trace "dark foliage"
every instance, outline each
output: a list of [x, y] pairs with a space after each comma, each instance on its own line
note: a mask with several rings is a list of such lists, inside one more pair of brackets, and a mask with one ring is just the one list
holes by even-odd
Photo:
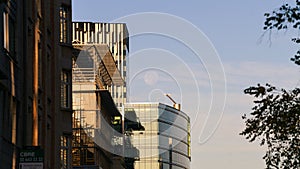
[[246, 128], [240, 134], [245, 136], [251, 143], [256, 140], [260, 141], [260, 145], [267, 145], [268, 149], [263, 159], [266, 161], [267, 168], [299, 169], [300, 165], [300, 89], [298, 88], [291, 91], [287, 91], [284, 89], [279, 90], [268, 84], [264, 86], [259, 85], [254, 87], [250, 87], [244, 91], [247, 94], [252, 95], [257, 98], [254, 102], [255, 106], [253, 107], [249, 119], [245, 114], [242, 119], [245, 119]]
[[[266, 83], [266, 86], [259, 85], [250, 87], [244, 90], [245, 94], [251, 95], [255, 97], [254, 106], [248, 118], [246, 114], [241, 117], [245, 120], [246, 128], [239, 134], [246, 137], [250, 142], [259, 141], [261, 146], [266, 145], [267, 149], [266, 153], [263, 158], [265, 161], [268, 169], [277, 169], [281, 168], [286, 169], [300, 169], [300, 89], [296, 88], [290, 91], [283, 89], [279, 89]], [[300, 0], [296, 0], [294, 6], [287, 4], [283, 5], [278, 9], [270, 13], [265, 14], [266, 19], [265, 22], [264, 30], [268, 31], [277, 30], [284, 30], [290, 28], [300, 31]], [[300, 65], [300, 50], [298, 50], [294, 57], [290, 59], [297, 65]], [[293, 43], [300, 44], [300, 37], [292, 38]]]
[[[295, 5], [293, 6], [286, 4], [282, 5], [279, 9], [276, 10], [271, 13], [265, 13], [265, 17], [266, 17], [263, 29], [266, 30], [270, 31], [274, 29], [279, 30], [284, 30], [290, 28], [297, 29], [295, 30], [300, 30], [300, 0], [296, 0]], [[300, 65], [300, 50], [298, 50], [294, 57], [291, 58], [291, 60], [296, 63], [294, 64]], [[298, 36], [297, 38], [293, 38], [292, 41], [298, 44], [300, 43], [300, 39]]]

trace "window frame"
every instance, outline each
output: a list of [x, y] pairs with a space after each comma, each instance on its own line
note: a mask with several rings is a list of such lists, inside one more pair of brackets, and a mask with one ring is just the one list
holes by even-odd
[[59, 8], [59, 42], [63, 44], [70, 44], [71, 42], [71, 37], [70, 33], [71, 27], [71, 18], [70, 11], [71, 11], [69, 6], [62, 4]]
[[71, 161], [70, 156], [70, 138], [66, 135], [62, 135], [60, 139], [60, 164], [61, 164], [60, 168], [62, 169], [66, 169], [70, 168], [70, 159]]
[[67, 109], [71, 108], [71, 75], [70, 71], [64, 70], [61, 71], [60, 80], [61, 84], [60, 89], [61, 87], [60, 94], [60, 98], [61, 108], [65, 108]]

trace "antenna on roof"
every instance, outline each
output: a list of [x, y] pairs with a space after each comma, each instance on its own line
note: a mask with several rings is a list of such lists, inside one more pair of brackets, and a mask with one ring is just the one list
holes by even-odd
[[170, 94], [165, 94], [165, 96], [167, 96], [173, 103], [173, 107], [178, 110], [180, 111], [181, 105], [175, 102], [175, 101], [171, 96]]

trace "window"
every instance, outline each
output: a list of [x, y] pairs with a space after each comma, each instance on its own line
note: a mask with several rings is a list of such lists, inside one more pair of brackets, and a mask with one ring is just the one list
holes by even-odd
[[69, 167], [69, 160], [70, 160], [69, 156], [70, 158], [69, 153], [69, 138], [66, 136], [61, 136], [61, 151], [60, 156], [61, 160], [61, 164], [60, 168], [63, 169], [68, 169]]
[[9, 51], [11, 55], [14, 55], [15, 49], [15, 35], [14, 30], [15, 32], [15, 27], [14, 20], [11, 18], [10, 18], [8, 13], [6, 12], [4, 12], [3, 15], [3, 34], [4, 32], [3, 38], [4, 50], [5, 48], [8, 53]]
[[70, 92], [71, 88], [71, 84], [70, 79], [71, 81], [70, 74], [68, 71], [63, 70], [61, 73], [61, 107], [66, 108], [70, 108], [70, 104], [71, 90]]
[[61, 6], [60, 9], [60, 42], [63, 43], [70, 43], [69, 29], [70, 27], [69, 28], [70, 22], [70, 17], [69, 8], [65, 6]]
[[8, 13], [4, 12], [3, 15], [3, 27], [4, 37], [3, 35], [4, 39], [4, 47], [8, 52], [9, 50], [9, 27], [8, 23], [9, 25], [9, 20]]

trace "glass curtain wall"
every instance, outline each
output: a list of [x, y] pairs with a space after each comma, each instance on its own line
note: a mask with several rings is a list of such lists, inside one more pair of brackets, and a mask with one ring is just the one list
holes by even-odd
[[[188, 116], [184, 113], [175, 109], [175, 108], [159, 103], [130, 103], [125, 105], [125, 117], [132, 117], [127, 114], [132, 113], [132, 109], [134, 110], [137, 119], [145, 129], [142, 131], [133, 131], [132, 139], [132, 143], [139, 151], [139, 160], [135, 161], [134, 168], [137, 169], [165, 169], [169, 168], [176, 169], [188, 169], [190, 165], [190, 120]], [[134, 119], [128, 119], [131, 120], [136, 120]]]

